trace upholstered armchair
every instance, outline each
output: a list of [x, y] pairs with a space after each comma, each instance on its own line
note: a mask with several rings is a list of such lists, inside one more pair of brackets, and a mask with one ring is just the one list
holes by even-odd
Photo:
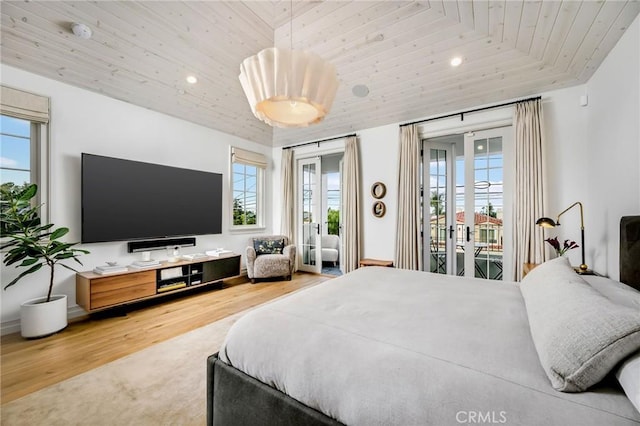
[[288, 237], [281, 235], [271, 235], [250, 238], [246, 250], [246, 261], [247, 273], [252, 283], [256, 283], [256, 279], [276, 277], [285, 277], [290, 281], [295, 267], [296, 249], [295, 245], [289, 244]]
[[[322, 262], [332, 262], [335, 267], [339, 259], [340, 238], [336, 235], [323, 235], [321, 238], [322, 249], [321, 250], [321, 258]], [[311, 249], [310, 253], [311, 259], [315, 257], [315, 249]]]

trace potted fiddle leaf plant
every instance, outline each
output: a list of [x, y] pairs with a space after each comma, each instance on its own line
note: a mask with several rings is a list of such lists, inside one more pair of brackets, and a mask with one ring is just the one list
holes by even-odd
[[23, 278], [38, 271], [45, 266], [49, 268], [48, 292], [46, 296], [22, 302], [20, 309], [21, 333], [24, 338], [44, 337], [59, 331], [67, 326], [67, 296], [63, 294], [59, 295], [52, 294], [56, 264], [74, 271], [76, 270], [63, 262], [72, 260], [82, 265], [78, 255], [90, 253], [85, 250], [74, 248], [77, 243], [66, 243], [59, 240], [70, 231], [64, 227], [55, 228], [54, 224], [42, 224], [38, 211], [40, 207], [33, 204], [33, 200], [37, 192], [37, 185], [29, 184], [18, 186], [11, 183], [4, 183], [0, 188], [1, 202], [0, 249], [4, 252], [3, 263], [7, 266], [14, 266], [21, 269], [26, 268], [14, 279], [4, 286], [5, 290], [14, 285]]

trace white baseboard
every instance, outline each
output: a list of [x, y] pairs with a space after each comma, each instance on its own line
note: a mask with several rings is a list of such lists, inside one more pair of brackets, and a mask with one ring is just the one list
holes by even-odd
[[[0, 323], [0, 335], [4, 336], [5, 335], [20, 332], [20, 318], [11, 320]], [[67, 316], [69, 320], [83, 316], [87, 315], [87, 312], [83, 310], [80, 306], [76, 305], [68, 308]]]
[[17, 319], [16, 320], [12, 320], [0, 323], [0, 335], [5, 336], [3, 335], [10, 334], [20, 332], [20, 321], [21, 320]]

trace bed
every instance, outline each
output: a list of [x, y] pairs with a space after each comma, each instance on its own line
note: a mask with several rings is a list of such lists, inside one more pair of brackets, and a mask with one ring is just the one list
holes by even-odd
[[[640, 425], [640, 414], [624, 391], [636, 385], [632, 383], [622, 390], [619, 383], [633, 382], [640, 355], [634, 356], [640, 347], [640, 292], [602, 277], [588, 277], [586, 284], [562, 258], [534, 269], [521, 284], [456, 277], [390, 268], [367, 267], [261, 307], [244, 316], [232, 327], [219, 353], [209, 356], [207, 368], [208, 425], [437, 425], [487, 423], [517, 425]], [[598, 348], [576, 364], [566, 353], [570, 345]], [[619, 332], [603, 346], [602, 339]]]

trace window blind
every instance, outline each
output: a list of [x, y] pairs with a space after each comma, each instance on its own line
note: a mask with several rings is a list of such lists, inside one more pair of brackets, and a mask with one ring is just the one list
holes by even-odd
[[241, 149], [236, 147], [231, 147], [232, 163], [240, 163], [250, 165], [264, 169], [268, 168], [267, 167], [268, 161], [264, 155], [257, 153]]
[[49, 98], [5, 86], [1, 86], [0, 97], [0, 113], [9, 116], [34, 122], [45, 123], [49, 123], [49, 117], [50, 105]]

